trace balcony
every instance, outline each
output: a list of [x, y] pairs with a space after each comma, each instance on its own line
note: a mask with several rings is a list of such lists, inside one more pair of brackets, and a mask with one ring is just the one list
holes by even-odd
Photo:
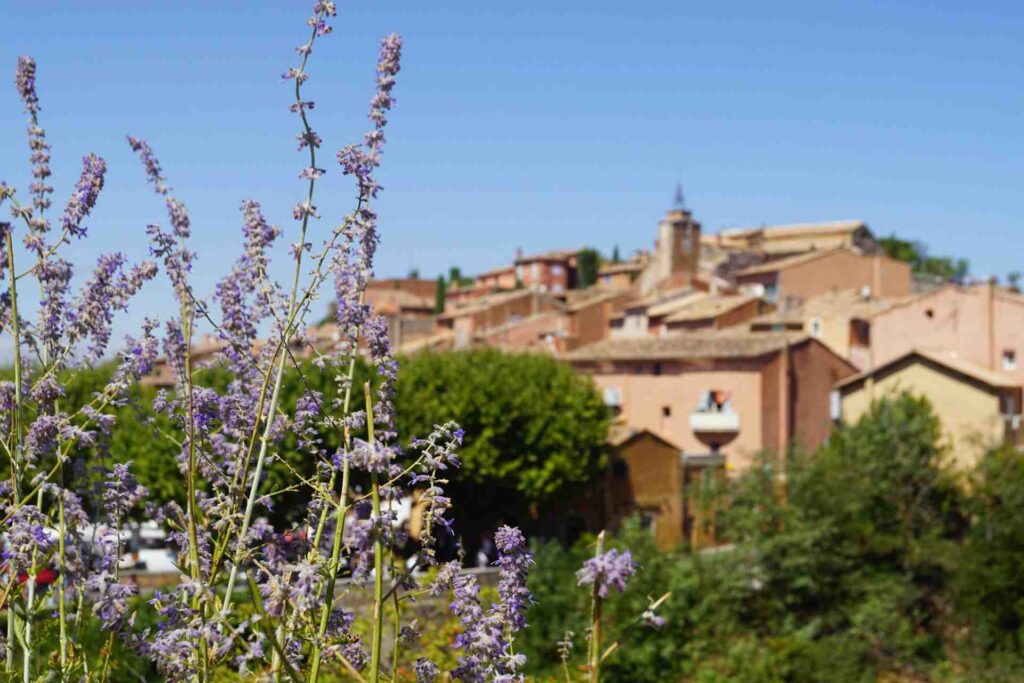
[[732, 410], [720, 411], [697, 410], [690, 414], [690, 426], [696, 438], [716, 451], [719, 447], [731, 441], [738, 435], [740, 428], [740, 417], [738, 413]]

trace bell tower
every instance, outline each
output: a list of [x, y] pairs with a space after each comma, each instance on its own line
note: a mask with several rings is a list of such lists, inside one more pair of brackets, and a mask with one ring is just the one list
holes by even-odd
[[693, 219], [691, 212], [686, 208], [681, 184], [677, 184], [673, 205], [659, 225], [657, 250], [662, 269], [661, 277], [684, 274], [692, 278], [696, 277], [699, 265], [701, 225]]

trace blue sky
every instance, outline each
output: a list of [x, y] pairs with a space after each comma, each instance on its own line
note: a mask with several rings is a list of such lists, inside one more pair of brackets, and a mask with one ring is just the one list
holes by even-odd
[[[318, 104], [312, 119], [331, 153], [363, 131], [378, 37], [393, 30], [405, 36], [406, 47], [380, 180], [383, 241], [376, 270], [382, 275], [404, 275], [412, 266], [431, 277], [455, 264], [470, 272], [507, 262], [518, 245], [529, 251], [586, 244], [605, 250], [647, 247], [678, 179], [684, 184], [688, 204], [707, 231], [736, 226], [849, 218], [864, 218], [876, 232], [926, 241], [935, 253], [968, 257], [976, 276], [1024, 270], [1024, 234], [1019, 221], [1024, 173], [1024, 49], [1024, 9], [1016, 3], [908, 2], [701, 2], [669, 1], [369, 2], [341, 2], [335, 31], [314, 54], [305, 93]], [[74, 259], [86, 266], [101, 251], [120, 250], [135, 258], [145, 255], [144, 225], [166, 219], [122, 138], [129, 133], [149, 139], [178, 194], [191, 208], [198, 251], [197, 286], [208, 291], [238, 250], [240, 199], [258, 199], [274, 222], [291, 231], [290, 208], [303, 194], [296, 173], [305, 162], [294, 150], [295, 118], [287, 112], [289, 89], [279, 81], [304, 37], [309, 2], [40, 3], [0, 1], [4, 38], [0, 51], [0, 178], [25, 188], [28, 182], [23, 117], [12, 83], [15, 56], [30, 53], [38, 60], [44, 123], [53, 145], [58, 205], [67, 197], [83, 154], [93, 150], [109, 161], [108, 185], [91, 226], [92, 238], [75, 246]], [[332, 163], [317, 203], [328, 222], [343, 214], [354, 191]], [[126, 328], [148, 310], [166, 307], [166, 288], [148, 288]]]

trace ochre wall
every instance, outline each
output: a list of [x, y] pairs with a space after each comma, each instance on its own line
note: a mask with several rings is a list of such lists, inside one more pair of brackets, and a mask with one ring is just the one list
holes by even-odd
[[613, 465], [612, 480], [609, 487], [610, 499], [608, 505], [615, 524], [621, 523], [622, 519], [638, 512], [643, 512], [653, 519], [656, 544], [662, 549], [672, 549], [682, 541], [683, 523], [683, 492], [681, 458], [677, 448], [648, 434], [641, 434], [624, 443], [615, 452], [615, 456], [625, 462], [626, 482], [615, 482], [616, 469]]
[[[927, 398], [941, 421], [943, 431], [952, 449], [953, 462], [959, 467], [971, 468], [988, 447], [1003, 441], [1004, 425], [999, 413], [999, 402], [997, 393], [974, 382], [967, 381], [955, 374], [940, 369], [913, 356], [875, 379], [874, 396], [877, 401], [905, 390]], [[867, 384], [862, 381], [855, 386], [844, 388], [841, 405], [842, 420], [847, 423], [853, 423], [869, 409], [871, 401]]]

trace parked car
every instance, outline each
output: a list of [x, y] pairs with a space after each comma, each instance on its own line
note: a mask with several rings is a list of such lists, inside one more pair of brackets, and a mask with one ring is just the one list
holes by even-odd
[[119, 569], [129, 571], [149, 573], [179, 573], [177, 549], [169, 542], [166, 531], [154, 521], [146, 521], [140, 525], [121, 532], [122, 542], [127, 549], [119, 562]]

